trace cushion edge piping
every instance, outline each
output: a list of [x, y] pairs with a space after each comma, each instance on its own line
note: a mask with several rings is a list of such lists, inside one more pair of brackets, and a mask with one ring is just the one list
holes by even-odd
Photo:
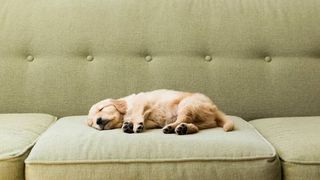
[[32, 165], [41, 164], [81, 164], [96, 163], [100, 164], [101, 163], [157, 163], [176, 162], [193, 162], [197, 161], [201, 162], [212, 161], [251, 161], [262, 160], [266, 160], [269, 162], [271, 162], [275, 160], [274, 156], [261, 156], [259, 157], [249, 157], [233, 159], [229, 158], [230, 159], [222, 158], [200, 159], [201, 158], [195, 159], [160, 159], [156, 160], [144, 159], [139, 159], [125, 160], [121, 159], [109, 160], [89, 160], [69, 161], [34, 161], [26, 160], [25, 163], [28, 164]]

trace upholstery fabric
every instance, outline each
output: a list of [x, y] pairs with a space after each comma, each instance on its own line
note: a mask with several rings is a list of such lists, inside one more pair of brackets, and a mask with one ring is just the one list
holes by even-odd
[[283, 171], [283, 175], [284, 179], [302, 179], [315, 180], [320, 179], [320, 116], [316, 117], [297, 117], [279, 118], [263, 119], [255, 120], [250, 122], [267, 140], [271, 142], [276, 149], [281, 159], [282, 163]]
[[27, 179], [37, 180], [44, 179], [48, 180], [53, 179], [173, 179], [195, 179], [200, 177], [203, 179], [280, 179], [280, 163], [273, 147], [248, 123], [242, 119], [237, 117], [230, 117], [235, 123], [235, 131], [229, 132], [225, 132], [220, 128], [203, 130], [196, 134], [191, 135], [179, 136], [175, 134], [163, 134], [160, 129], [148, 130], [142, 133], [136, 134], [129, 134], [123, 133], [121, 129], [99, 131], [87, 126], [85, 123], [86, 116], [74, 116], [62, 118], [43, 134], [35, 146], [26, 160], [26, 175]]
[[2, 180], [19, 180], [24, 179], [24, 161], [29, 153], [31, 148], [35, 142], [42, 132], [46, 130], [56, 119], [56, 118], [50, 115], [44, 114], [0, 114], [0, 178]]
[[247, 120], [264, 117], [279, 116], [318, 115], [320, 111], [320, 87], [320, 57], [319, 50], [320, 28], [320, 0], [234, 0], [230, 1], [220, 0], [103, 0], [96, 1], [84, 0], [0, 0], [0, 112], [47, 112], [61, 117], [71, 115], [85, 115], [90, 106], [100, 100], [109, 97], [117, 98], [136, 92], [162, 88], [202, 92], [208, 95], [228, 114], [240, 116]]
[[25, 179], [25, 166], [24, 161], [27, 157], [30, 151], [30, 149], [28, 149], [25, 153], [20, 155], [20, 156], [9, 158], [11, 159], [1, 159], [0, 162], [0, 179], [3, 180], [21, 180]]

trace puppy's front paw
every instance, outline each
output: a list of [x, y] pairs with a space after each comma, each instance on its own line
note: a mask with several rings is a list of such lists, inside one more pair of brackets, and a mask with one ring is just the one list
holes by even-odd
[[142, 122], [141, 122], [136, 125], [137, 127], [135, 129], [136, 134], [137, 133], [141, 133], [143, 131], [144, 127], [144, 123]]
[[186, 124], [185, 123], [181, 123], [181, 124], [177, 126], [175, 130], [176, 134], [181, 135], [186, 135], [188, 130], [188, 128]]
[[167, 134], [174, 133], [174, 128], [172, 126], [168, 125], [166, 126], [162, 129], [163, 133]]
[[124, 122], [122, 127], [123, 131], [123, 132], [128, 133], [134, 133], [133, 128], [133, 123], [131, 122]]

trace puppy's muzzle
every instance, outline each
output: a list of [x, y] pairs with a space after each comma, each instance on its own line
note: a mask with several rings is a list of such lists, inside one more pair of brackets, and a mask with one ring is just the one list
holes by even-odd
[[104, 120], [100, 117], [99, 117], [96, 122], [97, 125], [99, 125], [99, 127], [103, 130], [105, 126], [108, 122], [107, 120]]
[[97, 120], [97, 122], [96, 122], [98, 125], [102, 125], [103, 123], [103, 121], [101, 117], [100, 116]]

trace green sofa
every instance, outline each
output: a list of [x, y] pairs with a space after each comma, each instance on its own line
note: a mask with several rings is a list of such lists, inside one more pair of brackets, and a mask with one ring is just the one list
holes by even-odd
[[[113, 179], [169, 179], [222, 179], [252, 180], [297, 179], [316, 180], [320, 178], [320, 1], [314, 0], [157, 0], [101, 0], [97, 1], [81, 0], [0, 0], [0, 180]], [[235, 131], [225, 132], [220, 128], [204, 130], [196, 134], [183, 136], [163, 134], [159, 129], [149, 130], [139, 134], [125, 134], [120, 129], [99, 132], [83, 123], [92, 104], [109, 97], [117, 98], [133, 93], [162, 88], [205, 93], [235, 122]]]

